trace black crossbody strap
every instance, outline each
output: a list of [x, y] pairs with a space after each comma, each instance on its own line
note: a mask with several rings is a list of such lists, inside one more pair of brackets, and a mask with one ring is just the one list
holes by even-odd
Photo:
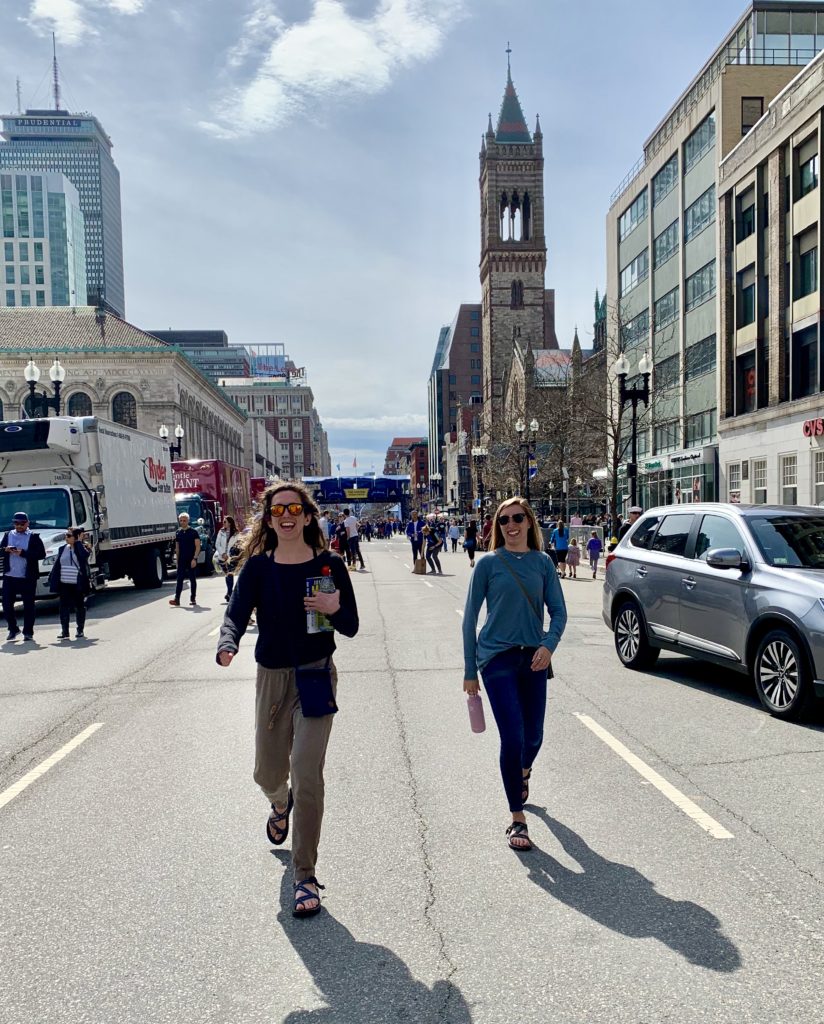
[[542, 630], [544, 625], [544, 617], [537, 609], [531, 597], [518, 576], [509, 564], [499, 554], [499, 549], [495, 549], [495, 553], [499, 558], [500, 564], [504, 565], [518, 585], [528, 602], [532, 610], [538, 619]]

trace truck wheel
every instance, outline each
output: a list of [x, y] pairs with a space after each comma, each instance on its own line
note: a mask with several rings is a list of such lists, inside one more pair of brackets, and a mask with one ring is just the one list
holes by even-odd
[[164, 579], [164, 567], [162, 555], [159, 549], [153, 548], [142, 556], [140, 563], [136, 566], [132, 577], [135, 587], [139, 589], [156, 589], [162, 586]]
[[207, 546], [204, 550], [204, 560], [202, 564], [198, 566], [198, 576], [209, 577], [213, 575], [215, 571], [213, 559], [214, 555], [214, 550], [211, 546]]

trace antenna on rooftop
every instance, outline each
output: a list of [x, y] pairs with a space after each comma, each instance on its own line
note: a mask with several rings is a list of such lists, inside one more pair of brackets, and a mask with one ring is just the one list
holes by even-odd
[[56, 51], [56, 38], [55, 33], [52, 33], [53, 39], [53, 85], [54, 107], [56, 111], [60, 111], [60, 94], [59, 69]]
[[16, 87], [17, 109], [18, 114], [23, 114], [22, 104], [21, 81], [19, 75], [16, 80]]

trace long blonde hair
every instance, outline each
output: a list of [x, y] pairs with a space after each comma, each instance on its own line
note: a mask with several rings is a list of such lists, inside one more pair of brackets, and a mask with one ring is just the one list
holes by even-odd
[[283, 481], [268, 488], [261, 497], [262, 515], [254, 524], [244, 544], [241, 562], [257, 554], [272, 552], [276, 549], [278, 541], [276, 532], [271, 524], [270, 506], [274, 497], [281, 492], [291, 491], [300, 496], [306, 514], [310, 515], [310, 521], [303, 529], [303, 540], [316, 551], [325, 550], [328, 546], [328, 540], [319, 524], [320, 511], [310, 493], [303, 483]]
[[504, 499], [498, 507], [494, 515], [489, 547], [489, 551], [506, 545], [499, 520], [499, 516], [503, 508], [514, 504], [518, 505], [527, 516], [530, 526], [527, 537], [528, 547], [539, 551], [543, 551], [543, 539], [540, 528], [535, 515], [526, 499], [519, 496]]

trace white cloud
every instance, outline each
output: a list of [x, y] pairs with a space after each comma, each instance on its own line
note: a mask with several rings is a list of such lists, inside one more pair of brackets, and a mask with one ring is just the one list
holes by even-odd
[[202, 122], [201, 129], [221, 137], [237, 137], [282, 126], [287, 120], [319, 101], [359, 94], [374, 94], [387, 88], [398, 71], [412, 64], [430, 59], [438, 53], [450, 25], [464, 13], [466, 0], [378, 0], [374, 13], [368, 18], [355, 17], [347, 11], [344, 0], [312, 0], [312, 10], [307, 20], [287, 26], [277, 14], [274, 0], [257, 0], [238, 42], [226, 57], [229, 76], [258, 52], [258, 62], [247, 82], [231, 84], [228, 94], [217, 104], [214, 120]]
[[427, 419], [425, 415], [408, 413], [394, 416], [385, 415], [378, 417], [323, 417], [323, 424], [325, 429], [361, 431], [363, 432], [392, 434], [396, 436], [405, 436], [410, 430], [415, 437], [420, 433], [425, 433], [427, 428]]
[[31, 0], [28, 19], [24, 19], [31, 28], [40, 33], [55, 31], [60, 44], [70, 46], [80, 44], [84, 38], [99, 34], [94, 23], [101, 9], [124, 15], [135, 15], [141, 13], [145, 7], [147, 0]]

